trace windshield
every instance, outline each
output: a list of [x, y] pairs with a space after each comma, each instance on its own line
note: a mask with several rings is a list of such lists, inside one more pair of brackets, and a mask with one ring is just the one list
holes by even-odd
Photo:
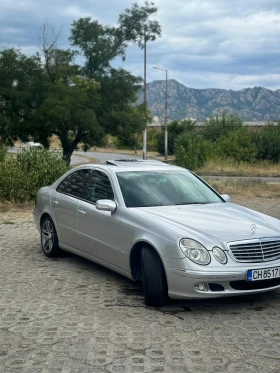
[[223, 202], [221, 198], [206, 185], [190, 172], [186, 171], [135, 171], [131, 172], [118, 172], [117, 176], [126, 206], [129, 207], [145, 207], [158, 206], [179, 205], [216, 203]]

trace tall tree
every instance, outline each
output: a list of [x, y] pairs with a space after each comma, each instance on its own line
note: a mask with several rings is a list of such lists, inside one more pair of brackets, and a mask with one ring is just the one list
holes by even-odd
[[135, 77], [123, 69], [116, 69], [112, 68], [111, 63], [116, 57], [120, 57], [125, 60], [127, 47], [131, 44], [137, 44], [140, 48], [144, 48], [144, 41], [148, 40], [152, 41], [161, 35], [161, 28], [157, 20], [149, 20], [157, 11], [157, 7], [151, 2], [146, 1], [142, 7], [136, 3], [119, 15], [117, 26], [113, 27], [112, 26], [102, 25], [97, 21], [90, 18], [82, 18], [72, 23], [70, 41], [72, 46], [78, 48], [78, 53], [82, 54], [85, 60], [85, 64], [80, 72], [91, 79], [100, 83], [100, 92], [102, 103], [99, 107], [96, 113], [99, 122], [106, 132], [126, 138], [135, 139], [135, 134], [142, 132], [150, 115], [145, 106], [141, 105], [135, 105], [142, 80], [141, 78]]
[[120, 57], [125, 61], [126, 53], [126, 49], [130, 43], [135, 44], [142, 48], [144, 47], [144, 39], [154, 41], [157, 37], [161, 35], [161, 28], [158, 21], [148, 19], [157, 12], [157, 7], [151, 2], [146, 1], [142, 7], [136, 3], [119, 15], [118, 23], [116, 27], [102, 25], [97, 21], [90, 18], [91, 17], [82, 18], [72, 23], [71, 34], [69, 39], [73, 47], [78, 47], [85, 60], [84, 72], [90, 77], [95, 78], [105, 73], [106, 74], [111, 63], [116, 57]]

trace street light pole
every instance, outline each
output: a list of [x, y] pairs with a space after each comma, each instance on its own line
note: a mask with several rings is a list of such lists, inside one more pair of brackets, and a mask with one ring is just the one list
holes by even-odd
[[169, 159], [168, 158], [168, 136], [167, 119], [167, 106], [168, 90], [167, 86], [168, 76], [168, 71], [169, 70], [156, 67], [152, 67], [155, 69], [156, 69], [160, 70], [165, 71], [166, 75], [165, 93], [165, 123], [165, 135], [164, 150], [165, 160]]

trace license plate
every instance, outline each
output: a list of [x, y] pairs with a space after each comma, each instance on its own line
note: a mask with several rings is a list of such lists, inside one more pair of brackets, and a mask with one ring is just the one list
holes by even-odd
[[272, 279], [280, 277], [280, 267], [273, 267], [275, 268], [271, 268], [252, 270], [248, 270], [247, 278], [248, 282], [264, 280]]

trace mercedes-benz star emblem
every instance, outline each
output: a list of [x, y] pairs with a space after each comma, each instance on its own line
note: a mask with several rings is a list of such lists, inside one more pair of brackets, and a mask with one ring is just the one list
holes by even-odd
[[255, 224], [251, 224], [250, 227], [253, 233], [255, 233], [257, 228]]

